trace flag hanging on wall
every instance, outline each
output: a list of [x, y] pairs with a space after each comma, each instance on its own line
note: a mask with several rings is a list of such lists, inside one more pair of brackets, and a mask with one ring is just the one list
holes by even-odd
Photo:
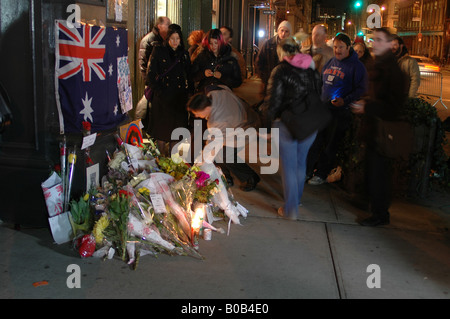
[[[73, 25], [69, 28], [65, 20], [55, 20], [55, 53], [56, 57], [55, 74], [56, 98], [58, 108], [61, 134], [67, 133], [82, 132], [82, 121], [91, 122], [91, 129], [92, 133], [115, 128], [127, 119], [127, 112], [130, 108], [120, 104], [132, 105], [130, 93], [125, 96], [129, 100], [124, 100], [123, 87], [118, 87], [119, 78], [118, 65], [122, 67], [121, 74], [123, 74], [123, 64], [125, 60], [128, 68], [128, 47], [127, 30], [81, 24], [77, 28]], [[130, 86], [127, 91], [132, 91]]]

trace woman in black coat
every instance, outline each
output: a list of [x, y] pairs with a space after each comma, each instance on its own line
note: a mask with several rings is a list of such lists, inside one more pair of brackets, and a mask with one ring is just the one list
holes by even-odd
[[[169, 26], [167, 37], [162, 46], [155, 47], [151, 55], [146, 84], [150, 87], [153, 93], [151, 113], [149, 118], [148, 129], [149, 135], [157, 141], [159, 149], [164, 156], [169, 155], [172, 148], [178, 141], [171, 141], [171, 135], [173, 130], [180, 127], [188, 128], [188, 113], [186, 109], [186, 105], [189, 97], [193, 90], [193, 85], [189, 77], [191, 65], [189, 55], [184, 46], [183, 39], [180, 26], [173, 24]], [[165, 146], [169, 141], [169, 149]]]
[[221, 31], [218, 29], [212, 29], [207, 33], [202, 42], [203, 50], [201, 51], [193, 62], [192, 71], [193, 77], [193, 81], [197, 83], [197, 91], [202, 91], [209, 85], [226, 85], [231, 89], [239, 87], [242, 83], [241, 71], [238, 62], [231, 54], [231, 46], [227, 45], [224, 40]]

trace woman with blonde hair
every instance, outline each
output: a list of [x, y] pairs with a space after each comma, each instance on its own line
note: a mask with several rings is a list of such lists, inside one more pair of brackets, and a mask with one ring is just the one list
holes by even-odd
[[[264, 108], [267, 118], [273, 122], [273, 127], [279, 129], [279, 141], [271, 141], [279, 144], [279, 149], [284, 200], [284, 205], [278, 209], [278, 216], [291, 219], [298, 219], [306, 175], [306, 164], [308, 152], [316, 137], [317, 133], [326, 123], [326, 116], [322, 113], [314, 111], [307, 102], [308, 95], [315, 90], [320, 95], [320, 77], [315, 68], [312, 56], [300, 53], [300, 44], [292, 37], [282, 40], [277, 50], [280, 62], [272, 71], [268, 84], [268, 91], [264, 103]], [[298, 126], [294, 132], [289, 122], [295, 117], [302, 123], [303, 119], [308, 122]], [[297, 40], [302, 41], [300, 35]]]

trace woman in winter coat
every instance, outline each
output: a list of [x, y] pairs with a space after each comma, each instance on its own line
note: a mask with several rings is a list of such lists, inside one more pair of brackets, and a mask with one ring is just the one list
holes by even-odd
[[[312, 121], [314, 125], [307, 125], [309, 130], [301, 133], [305, 138], [301, 140], [294, 138], [285, 123], [283, 112], [290, 111], [300, 114], [308, 109], [305, 99], [309, 92], [315, 91], [320, 95], [320, 77], [317, 71], [314, 71], [314, 63], [311, 56], [300, 53], [300, 47], [294, 39], [290, 37], [281, 41], [277, 50], [281, 62], [272, 71], [268, 84], [268, 89], [264, 104], [265, 113], [269, 120], [274, 120], [273, 127], [279, 129], [279, 141], [271, 141], [279, 144], [279, 151], [282, 174], [281, 173], [284, 197], [284, 205], [278, 209], [278, 215], [285, 218], [292, 219], [298, 218], [306, 175], [306, 164], [308, 152], [315, 139], [324, 116], [315, 117]], [[306, 126], [298, 126], [298, 130], [306, 130]], [[275, 136], [272, 131], [272, 139]]]
[[241, 71], [238, 62], [231, 54], [231, 48], [224, 40], [221, 31], [218, 29], [211, 29], [205, 36], [202, 43], [203, 49], [193, 62], [192, 71], [193, 79], [197, 84], [197, 92], [202, 91], [209, 85], [226, 85], [231, 89], [239, 87], [242, 83]]
[[[171, 141], [171, 135], [173, 130], [180, 127], [188, 127], [188, 113], [186, 109], [186, 104], [193, 90], [193, 84], [189, 78], [191, 65], [189, 55], [184, 46], [182, 34], [180, 26], [173, 24], [169, 26], [167, 37], [162, 46], [155, 47], [151, 55], [146, 84], [150, 87], [153, 93], [152, 100], [152, 107], [148, 127], [150, 136], [156, 140], [160, 151], [164, 155], [169, 155], [172, 148], [178, 141]], [[169, 148], [167, 149], [167, 143], [169, 143]]]

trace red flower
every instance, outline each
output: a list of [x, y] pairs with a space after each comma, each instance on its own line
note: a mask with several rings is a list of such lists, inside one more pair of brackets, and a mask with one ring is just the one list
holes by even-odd
[[90, 131], [91, 129], [91, 123], [86, 121], [84, 121], [82, 122], [83, 130], [86, 131]]
[[119, 190], [119, 196], [122, 195], [129, 197], [133, 195], [133, 194], [127, 191], [123, 190]]

